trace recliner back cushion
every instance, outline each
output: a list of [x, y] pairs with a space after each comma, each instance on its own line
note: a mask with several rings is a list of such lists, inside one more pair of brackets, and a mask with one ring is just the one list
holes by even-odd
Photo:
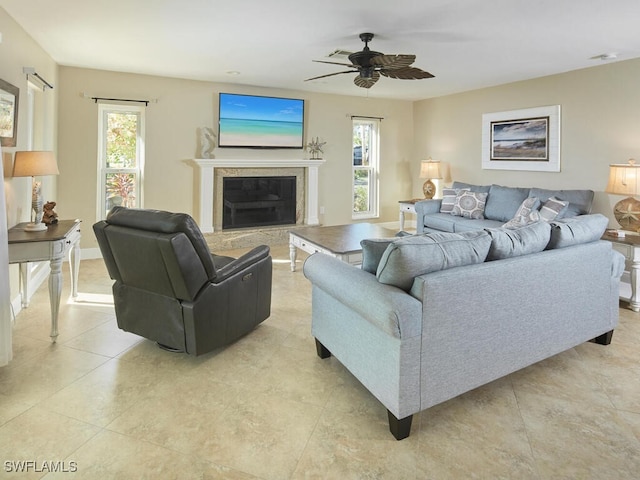
[[106, 221], [109, 225], [117, 225], [134, 229], [162, 233], [174, 233], [181, 232], [185, 234], [200, 259], [209, 279], [215, 279], [216, 273], [209, 248], [196, 222], [190, 215], [183, 213], [175, 213], [158, 210], [140, 209], [133, 209], [115, 206], [111, 209]]
[[404, 290], [409, 291], [416, 276], [432, 272], [465, 265], [481, 263], [485, 260], [491, 244], [491, 239], [487, 232], [480, 230], [460, 233], [452, 233], [446, 232], [404, 237], [394, 241], [386, 249], [379, 263], [376, 274], [379, 282], [385, 284], [393, 285]]
[[207, 275], [201, 262], [190, 241], [184, 233], [164, 233], [152, 232], [113, 225], [105, 227], [104, 232], [122, 283], [129, 286], [166, 296], [189, 300], [194, 299], [198, 292], [207, 281]]

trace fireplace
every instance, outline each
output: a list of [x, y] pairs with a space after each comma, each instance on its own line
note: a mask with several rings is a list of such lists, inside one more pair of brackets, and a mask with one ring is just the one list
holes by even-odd
[[251, 177], [224, 177], [222, 193], [223, 206], [222, 229], [229, 229], [294, 224], [296, 223], [296, 176], [253, 176]]
[[296, 176], [296, 211], [295, 224], [312, 225], [319, 224], [318, 212], [319, 174], [318, 169], [326, 161], [322, 159], [271, 159], [267, 158], [245, 159], [195, 159], [191, 162], [196, 169], [196, 204], [194, 210], [194, 214], [203, 233], [209, 233], [223, 229], [223, 207], [224, 203], [222, 198], [223, 178], [230, 177], [294, 176]]

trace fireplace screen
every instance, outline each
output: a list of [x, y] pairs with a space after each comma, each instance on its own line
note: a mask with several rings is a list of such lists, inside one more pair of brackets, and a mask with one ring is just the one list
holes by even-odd
[[223, 177], [223, 229], [256, 227], [274, 225], [296, 224], [296, 176], [275, 176], [273, 177]]

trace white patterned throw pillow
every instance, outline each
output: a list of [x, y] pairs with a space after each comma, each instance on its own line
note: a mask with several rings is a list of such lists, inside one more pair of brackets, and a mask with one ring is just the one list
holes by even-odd
[[569, 202], [563, 201], [555, 197], [550, 197], [542, 206], [540, 209], [540, 216], [542, 220], [549, 222], [561, 216], [568, 208]]
[[456, 199], [451, 214], [455, 216], [460, 216], [472, 219], [484, 219], [484, 212], [488, 193], [483, 193], [467, 191], [461, 191], [456, 195]]
[[453, 209], [457, 195], [461, 191], [469, 191], [469, 188], [456, 189], [452, 188], [443, 188], [443, 199], [442, 197], [440, 212], [443, 213], [451, 213]]
[[[523, 201], [512, 219], [503, 225], [504, 228], [510, 228], [508, 229], [518, 228], [522, 226], [527, 225], [540, 219], [537, 209], [540, 203], [538, 197], [528, 197]], [[535, 212], [535, 216], [531, 214]]]

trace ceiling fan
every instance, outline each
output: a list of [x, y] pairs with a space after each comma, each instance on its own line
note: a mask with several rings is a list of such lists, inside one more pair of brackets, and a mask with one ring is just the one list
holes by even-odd
[[379, 79], [381, 75], [391, 78], [400, 79], [423, 79], [435, 77], [430, 73], [410, 65], [416, 60], [416, 55], [395, 54], [397, 55], [386, 55], [369, 49], [368, 44], [374, 37], [374, 33], [362, 33], [358, 36], [365, 44], [364, 50], [350, 54], [348, 57], [352, 64], [317, 60], [313, 62], [347, 66], [352, 69], [306, 79], [305, 81], [309, 81], [330, 76], [357, 72], [358, 74], [354, 80], [355, 85], [362, 88], [371, 88]]

